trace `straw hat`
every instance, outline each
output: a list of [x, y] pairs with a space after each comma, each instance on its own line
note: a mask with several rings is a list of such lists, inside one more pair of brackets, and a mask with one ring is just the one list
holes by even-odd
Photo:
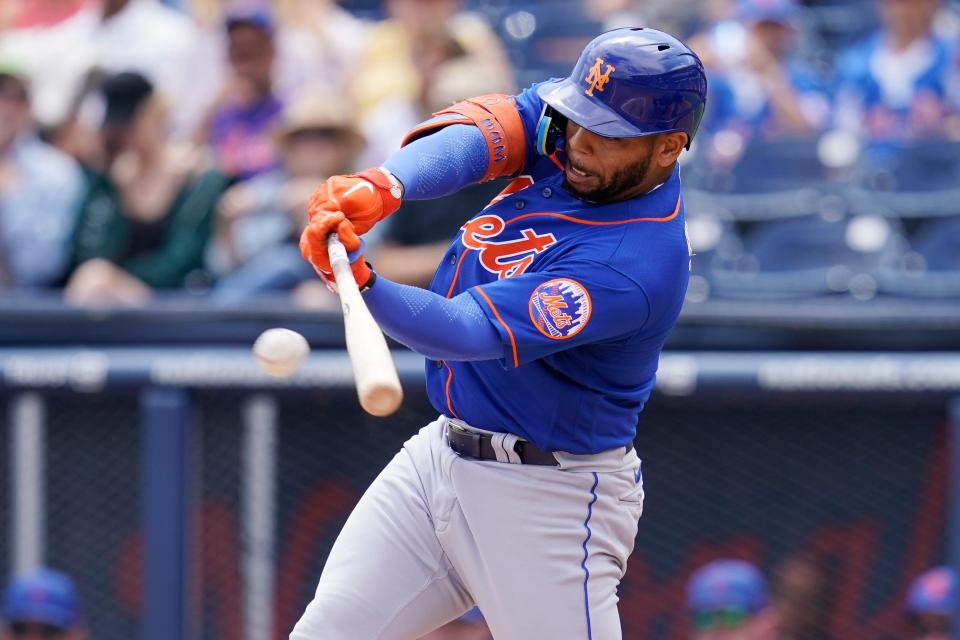
[[354, 139], [357, 144], [363, 144], [363, 138], [358, 128], [349, 105], [342, 97], [327, 91], [313, 91], [303, 94], [287, 105], [282, 114], [277, 134], [281, 144], [287, 142], [291, 136], [299, 132], [314, 130], [339, 131]]

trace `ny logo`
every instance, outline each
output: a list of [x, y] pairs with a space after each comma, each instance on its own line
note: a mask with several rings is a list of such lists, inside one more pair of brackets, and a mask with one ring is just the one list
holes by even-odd
[[596, 61], [587, 74], [585, 81], [588, 85], [585, 94], [592, 97], [594, 89], [602, 93], [611, 73], [616, 70], [614, 66], [607, 64], [604, 71], [601, 74], [601, 68], [604, 64], [604, 60], [597, 56]]

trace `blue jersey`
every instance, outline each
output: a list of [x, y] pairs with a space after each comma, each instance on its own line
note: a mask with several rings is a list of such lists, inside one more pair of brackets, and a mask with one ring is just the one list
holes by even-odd
[[565, 191], [560, 159], [537, 155], [532, 144], [542, 104], [532, 88], [517, 96], [517, 107], [523, 120], [528, 146], [525, 167], [501, 195], [464, 225], [446, 253], [429, 288], [447, 298], [469, 290], [500, 335], [504, 351], [499, 361], [426, 362], [427, 395], [438, 411], [484, 429], [517, 434], [545, 450], [587, 454], [622, 446], [633, 440], [638, 416], [654, 385], [659, 354], [680, 312], [687, 284], [689, 261], [678, 170], [662, 185], [646, 195], [613, 204], [597, 205], [578, 200]]

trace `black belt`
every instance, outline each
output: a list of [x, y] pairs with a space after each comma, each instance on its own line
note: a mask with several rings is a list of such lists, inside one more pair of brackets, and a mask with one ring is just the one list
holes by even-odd
[[[491, 435], [470, 431], [448, 421], [446, 426], [447, 442], [451, 449], [459, 455], [477, 459], [498, 461]], [[518, 455], [522, 464], [527, 464], [547, 466], [559, 466], [557, 459], [552, 453], [542, 451], [528, 441], [519, 440], [515, 443], [514, 450]], [[629, 443], [626, 448], [626, 452], [633, 450], [633, 444]]]

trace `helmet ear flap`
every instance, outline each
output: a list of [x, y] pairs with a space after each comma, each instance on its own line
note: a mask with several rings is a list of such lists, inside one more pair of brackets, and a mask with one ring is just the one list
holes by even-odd
[[536, 146], [537, 152], [541, 155], [549, 156], [556, 152], [557, 148], [557, 140], [564, 135], [567, 119], [547, 104], [545, 104], [538, 123], [536, 137]]

